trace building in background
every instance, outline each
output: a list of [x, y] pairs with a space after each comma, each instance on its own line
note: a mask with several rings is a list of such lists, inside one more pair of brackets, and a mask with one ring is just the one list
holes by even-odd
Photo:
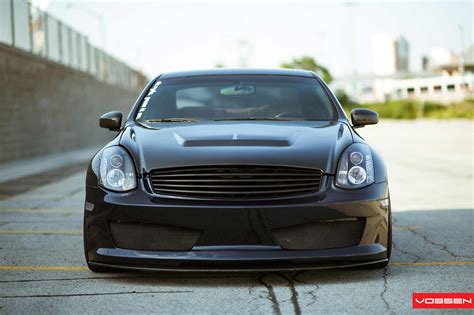
[[427, 56], [422, 56], [422, 62], [421, 60], [422, 64], [422, 71], [428, 71], [429, 69], [429, 57]]
[[359, 103], [373, 103], [396, 99], [415, 99], [423, 101], [433, 101], [446, 104], [474, 97], [474, 45], [459, 54], [453, 52], [443, 48], [432, 48], [429, 54], [422, 57], [422, 72], [409, 72], [409, 43], [402, 37], [395, 38], [389, 35], [378, 35], [373, 40], [373, 74], [365, 75], [359, 75], [354, 82], [354, 77], [342, 78], [337, 78], [331, 85], [334, 90], [343, 90], [350, 98]]
[[409, 70], [409, 46], [408, 41], [403, 37], [401, 36], [396, 39], [394, 43], [395, 49], [395, 72], [398, 73], [408, 72]]
[[392, 75], [409, 71], [409, 44], [407, 40], [401, 36], [397, 38], [391, 35], [381, 34], [376, 36], [372, 39], [373, 67], [373, 74], [381, 76]]
[[431, 70], [436, 68], [437, 67], [444, 65], [458, 62], [458, 56], [456, 53], [444, 48], [440, 47], [435, 47], [430, 50], [430, 51], [428, 59], [428, 70]]
[[361, 75], [356, 78], [357, 83], [355, 91], [353, 88], [353, 78], [338, 78], [331, 83], [331, 87], [335, 90], [342, 90], [346, 92], [351, 99], [359, 103], [364, 104], [382, 102], [389, 100], [404, 99], [414, 99], [424, 101], [432, 101], [447, 104], [474, 97], [474, 63], [467, 64], [466, 71], [462, 74], [456, 71], [448, 72], [457, 67], [431, 72], [412, 73], [405, 76], [385, 76]]

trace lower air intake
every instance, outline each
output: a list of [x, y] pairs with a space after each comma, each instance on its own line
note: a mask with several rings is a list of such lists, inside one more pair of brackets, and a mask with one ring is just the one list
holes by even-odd
[[115, 245], [119, 248], [135, 250], [154, 251], [184, 251], [191, 250], [193, 246], [198, 240], [201, 234], [199, 230], [171, 226], [150, 224], [121, 223], [117, 222], [109, 222], [110, 228]]
[[291, 250], [313, 250], [348, 247], [358, 245], [360, 242], [365, 225], [365, 218], [353, 218], [355, 219], [333, 220], [323, 221], [284, 228], [276, 229], [271, 232], [274, 241], [284, 249]]

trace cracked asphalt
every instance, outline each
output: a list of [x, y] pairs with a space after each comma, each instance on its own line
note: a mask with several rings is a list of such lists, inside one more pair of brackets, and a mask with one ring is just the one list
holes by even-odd
[[343, 313], [370, 314], [411, 312], [411, 292], [472, 292], [474, 275], [473, 224], [473, 151], [474, 124], [467, 121], [382, 121], [379, 125], [364, 128], [359, 130], [386, 159], [389, 170], [394, 222], [394, 245], [391, 265], [384, 270], [339, 269], [285, 273], [117, 273], [95, 274], [86, 270], [83, 257], [81, 228], [84, 197], [83, 185], [84, 173], [74, 166], [61, 171], [69, 174], [51, 180], [49, 176], [16, 179], [17, 187], [0, 187], [0, 314], [31, 313], [192, 313], [273, 314]]

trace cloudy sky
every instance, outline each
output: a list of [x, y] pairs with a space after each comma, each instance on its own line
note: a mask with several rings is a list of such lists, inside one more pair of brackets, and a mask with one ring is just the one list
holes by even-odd
[[410, 66], [413, 71], [421, 70], [421, 56], [436, 47], [459, 52], [462, 46], [467, 47], [473, 43], [473, 20], [474, 10], [472, 1], [365, 1], [348, 4], [342, 1], [288, 1], [272, 0], [206, 1], [176, 0], [136, 1], [36, 0], [46, 11], [64, 21], [75, 29], [88, 35], [91, 42], [99, 46], [103, 45], [100, 33], [101, 15], [105, 26], [105, 47], [112, 54], [151, 75], [166, 71], [214, 67], [218, 63], [233, 67], [245, 65], [251, 67], [277, 67], [280, 63], [301, 55], [310, 55], [326, 66], [337, 76], [343, 76], [352, 72], [354, 66], [357, 73], [366, 74], [371, 72], [372, 38], [379, 34], [389, 34], [395, 36], [404, 36], [410, 44]]

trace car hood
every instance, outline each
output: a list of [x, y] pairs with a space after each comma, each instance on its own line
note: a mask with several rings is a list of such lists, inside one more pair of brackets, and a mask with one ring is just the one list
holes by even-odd
[[140, 173], [146, 173], [153, 169], [171, 167], [205, 165], [241, 164], [291, 166], [317, 168], [322, 170], [326, 173], [335, 174], [338, 158], [344, 148], [353, 142], [350, 130], [344, 122], [251, 122], [167, 123], [156, 124], [148, 128], [137, 125], [133, 125], [125, 129], [121, 138], [120, 143], [130, 151]]

